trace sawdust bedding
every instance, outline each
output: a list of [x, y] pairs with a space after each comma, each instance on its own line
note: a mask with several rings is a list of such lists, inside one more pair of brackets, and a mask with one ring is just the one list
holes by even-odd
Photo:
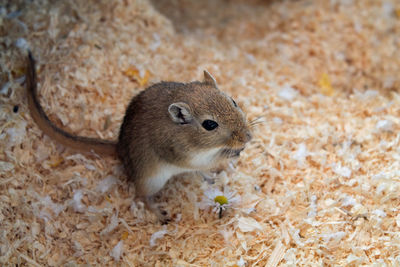
[[[0, 264], [7, 266], [73, 266], [77, 264], [137, 266], [342, 266], [347, 265], [400, 266], [400, 149], [400, 97], [399, 93], [400, 41], [400, 2], [394, 0], [268, 1], [114, 1], [46, 1], [13, 1], [0, 5], [1, 59], [0, 127]], [[27, 109], [24, 85], [24, 50], [29, 46], [38, 62], [41, 101], [46, 111], [59, 126], [79, 135], [115, 139], [127, 104], [131, 97], [150, 84], [163, 80], [188, 81], [200, 79], [204, 68], [215, 76], [221, 88], [236, 98], [242, 104], [250, 119], [260, 118], [263, 122], [253, 128], [254, 138], [238, 161], [216, 176], [216, 184], [210, 185], [192, 173], [173, 179], [157, 197], [157, 202], [172, 215], [172, 222], [162, 226], [135, 198], [135, 188], [127, 182], [120, 163], [116, 159], [77, 153], [65, 148], [46, 137], [32, 121]], [[230, 204], [219, 219], [219, 207], [207, 207], [206, 196], [212, 196], [216, 189], [229, 198]]]

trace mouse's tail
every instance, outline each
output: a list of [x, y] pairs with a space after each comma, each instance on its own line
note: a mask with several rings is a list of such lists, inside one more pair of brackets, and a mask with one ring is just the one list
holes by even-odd
[[35, 65], [35, 61], [30, 51], [28, 51], [28, 62], [26, 78], [27, 84], [27, 90], [28, 104], [31, 116], [35, 122], [43, 132], [60, 143], [66, 146], [79, 151], [87, 151], [85, 152], [93, 151], [100, 155], [116, 155], [116, 141], [112, 141], [93, 138], [76, 136], [65, 131], [57, 127], [48, 117], [41, 106], [37, 96], [37, 81]]

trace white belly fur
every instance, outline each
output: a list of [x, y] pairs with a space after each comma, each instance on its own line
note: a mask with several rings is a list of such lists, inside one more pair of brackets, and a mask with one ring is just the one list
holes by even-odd
[[208, 169], [212, 167], [215, 163], [216, 157], [221, 148], [214, 148], [206, 151], [199, 152], [193, 155], [189, 161], [191, 166], [188, 168], [184, 168], [176, 166], [171, 164], [165, 163], [159, 165], [158, 169], [152, 176], [147, 178], [144, 182], [143, 186], [145, 187], [140, 189], [145, 191], [145, 195], [153, 195], [163, 188], [167, 181], [174, 176], [185, 172], [201, 170]]
[[165, 163], [167, 164], [162, 164], [154, 175], [146, 179], [145, 185], [146, 195], [153, 195], [163, 188], [162, 187], [167, 183], [167, 181], [175, 175], [186, 172], [190, 171], [192, 170], [182, 168], [174, 165], [169, 164]]
[[220, 148], [214, 148], [208, 150], [202, 151], [194, 154], [191, 159], [190, 162], [192, 168], [195, 169], [208, 169], [212, 167], [215, 163], [216, 157], [220, 150]]

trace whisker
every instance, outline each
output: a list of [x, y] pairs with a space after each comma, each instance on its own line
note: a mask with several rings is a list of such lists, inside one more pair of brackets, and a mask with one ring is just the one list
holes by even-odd
[[258, 124], [263, 124], [268, 122], [266, 121], [256, 121], [258, 122], [254, 122], [250, 124], [249, 125], [250, 128], [255, 128], [253, 127], [260, 125]]
[[257, 121], [259, 121], [259, 120], [264, 118], [264, 116], [259, 116], [249, 122], [249, 124], [251, 124]]
[[249, 124], [248, 122], [250, 128], [252, 128], [259, 124], [262, 124], [267, 122], [265, 119], [264, 121], [265, 117], [264, 115], [261, 115], [257, 117], [250, 121], [249, 120]]
[[253, 126], [254, 125], [266, 123], [268, 121], [255, 121], [248, 124], [251, 126]]
[[258, 124], [263, 122], [256, 121], [256, 122], [249, 123], [250, 127], [252, 125]]
[[264, 116], [259, 116], [255, 118], [251, 121], [257, 120], [263, 117]]

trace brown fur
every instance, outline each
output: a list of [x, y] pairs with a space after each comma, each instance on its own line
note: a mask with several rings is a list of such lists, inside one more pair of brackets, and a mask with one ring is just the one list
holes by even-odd
[[[251, 137], [244, 114], [231, 98], [217, 88], [215, 81], [208, 72], [203, 73], [205, 78], [203, 82], [180, 83], [172, 82], [161, 82], [147, 88], [132, 99], [127, 109], [120, 131], [118, 142], [83, 137], [72, 135], [55, 126], [48, 118], [41, 107], [37, 97], [35, 65], [33, 58], [29, 53], [28, 71], [27, 75], [28, 85], [28, 98], [29, 106], [33, 119], [46, 134], [67, 146], [80, 150], [88, 151], [92, 150], [100, 154], [112, 154], [116, 152], [123, 163], [128, 176], [136, 185], [136, 195], [141, 196], [148, 196], [158, 191], [170, 177], [162, 178], [163, 175], [172, 169], [181, 172], [200, 168], [192, 162], [198, 153], [207, 153], [213, 149], [217, 150], [216, 156], [212, 156], [212, 165], [216, 165], [224, 159], [237, 156]], [[187, 108], [187, 114], [190, 118], [190, 122], [184, 124], [178, 123], [180, 116], [175, 117], [170, 111], [171, 104]], [[218, 122], [218, 127], [212, 131], [208, 131], [202, 127], [202, 122], [207, 119]]]
[[[194, 82], [185, 84], [172, 82], [163, 82], [154, 85], [143, 91], [132, 100], [128, 107], [121, 128], [118, 145], [118, 153], [125, 166], [129, 176], [138, 182], [141, 178], [151, 176], [156, 162], [165, 162], [189, 169], [193, 168], [188, 161], [192, 155], [199, 151], [218, 147], [229, 150], [235, 149], [242, 150], [251, 137], [243, 112], [237, 107], [235, 107], [231, 99], [213, 85], [209, 83]], [[176, 102], [183, 102], [188, 104], [195, 119], [192, 123], [180, 125], [169, 119], [168, 109], [169, 105]], [[212, 131], [206, 131], [200, 124], [205, 119], [211, 119], [218, 122], [218, 128]], [[215, 164], [232, 155], [221, 153], [220, 157], [216, 159]]]

